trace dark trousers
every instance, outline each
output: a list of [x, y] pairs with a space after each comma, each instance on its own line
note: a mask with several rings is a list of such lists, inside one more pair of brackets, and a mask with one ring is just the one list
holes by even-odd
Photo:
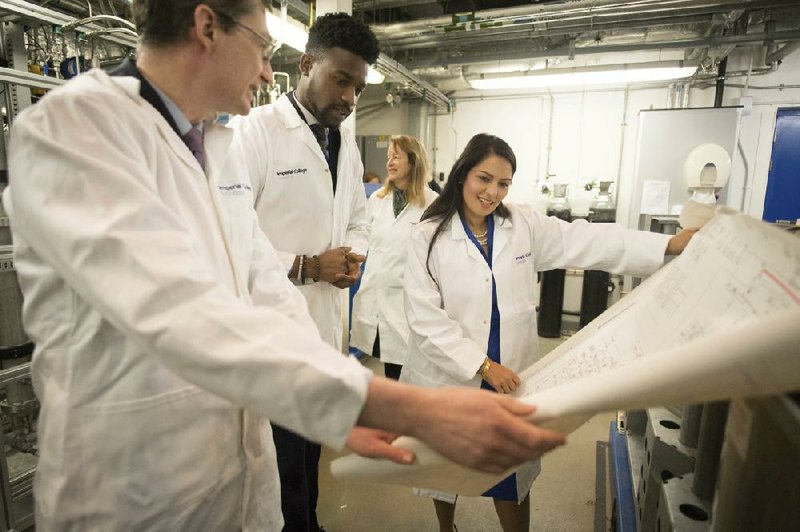
[[318, 493], [318, 476], [321, 448], [318, 444], [311, 442], [296, 434], [272, 423], [273, 437], [277, 453], [277, 460], [281, 486], [281, 505], [285, 523], [283, 532], [319, 532], [316, 512]]
[[[402, 365], [384, 362], [384, 369], [385, 377], [391, 379], [395, 380], [399, 380], [402, 368]], [[380, 358], [380, 346], [379, 331], [376, 331], [376, 335], [373, 347], [372, 354], [373, 357]]]

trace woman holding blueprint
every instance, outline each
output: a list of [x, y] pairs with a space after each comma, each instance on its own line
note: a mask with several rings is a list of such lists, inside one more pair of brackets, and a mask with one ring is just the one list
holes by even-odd
[[[537, 360], [537, 343], [535, 301], [536, 272], [559, 268], [600, 269], [616, 273], [650, 274], [662, 264], [665, 253], [679, 253], [694, 233], [690, 230], [674, 236], [628, 230], [616, 224], [590, 224], [583, 220], [570, 223], [536, 213], [530, 205], [503, 204], [516, 170], [516, 157], [507, 143], [498, 137], [480, 133], [471, 139], [453, 167], [441, 196], [430, 205], [412, 234], [405, 274], [406, 312], [410, 330], [408, 358], [400, 380], [433, 388], [447, 385], [479, 387], [501, 393], [512, 393], [520, 383], [518, 374]], [[503, 531], [528, 531], [530, 518], [529, 489], [539, 467], [537, 461], [526, 474], [513, 474], [483, 495], [493, 498]], [[455, 495], [421, 490], [417, 493], [433, 497], [441, 531], [454, 531]]]

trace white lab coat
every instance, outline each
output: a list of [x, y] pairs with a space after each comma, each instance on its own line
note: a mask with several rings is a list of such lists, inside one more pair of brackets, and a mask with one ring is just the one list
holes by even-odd
[[282, 522], [275, 452], [267, 418], [315, 440], [341, 448], [364, 403], [369, 376], [361, 366], [338, 357], [316, 334], [302, 299], [287, 280], [271, 246], [257, 226], [249, 184], [230, 145], [232, 132], [209, 123], [204, 127], [208, 177], [163, 117], [139, 95], [139, 82], [133, 77], [112, 78], [97, 69], [54, 91], [15, 120], [10, 151], [11, 188], [4, 195], [15, 238], [17, 271], [25, 300], [22, 320], [36, 346], [31, 373], [42, 406], [38, 428], [40, 452], [35, 484], [37, 530], [281, 530]]
[[[436, 241], [430, 257], [431, 278], [426, 269], [428, 247], [436, 224], [430, 221], [419, 224], [412, 233], [404, 279], [407, 317], [410, 329], [408, 356], [401, 375], [401, 381], [431, 387], [450, 385], [479, 387], [481, 380], [477, 373], [486, 356], [490, 327], [492, 303], [492, 278], [494, 274], [501, 325], [500, 331], [501, 363], [518, 374], [538, 360], [538, 343], [534, 294], [536, 282], [536, 272], [560, 268], [599, 269], [615, 273], [644, 274], [652, 273], [662, 264], [669, 235], [628, 230], [616, 224], [590, 224], [583, 220], [570, 223], [536, 213], [531, 206], [509, 204], [510, 219], [496, 217], [493, 246], [493, 267], [491, 271], [478, 249], [469, 239], [456, 213]], [[535, 475], [518, 475], [518, 481], [526, 477], [527, 482], [518, 486], [518, 493], [524, 498]]]
[[361, 284], [353, 302], [352, 324], [350, 345], [368, 354], [372, 354], [376, 333], [380, 330], [380, 355], [382, 362], [402, 365], [405, 361], [407, 348], [408, 328], [404, 307], [403, 278], [408, 247], [412, 228], [418, 223], [424, 211], [438, 195], [425, 186], [424, 191], [424, 206], [408, 204], [398, 216], [394, 216], [392, 191], [381, 199], [376, 192], [367, 201], [367, 215], [370, 231], [368, 259]]
[[[330, 171], [324, 156], [313, 134], [298, 114], [285, 94], [274, 104], [254, 109], [249, 115], [234, 122], [238, 142], [243, 147], [255, 197], [255, 206], [261, 226], [277, 250], [288, 275], [296, 255], [318, 255], [331, 248], [350, 246], [358, 254], [366, 254], [368, 231], [365, 211], [366, 199], [362, 182], [363, 168], [354, 135], [354, 117], [348, 118], [340, 127], [341, 137], [336, 192], [334, 197]], [[308, 302], [309, 311], [323, 338], [337, 349], [341, 348], [342, 336], [341, 290], [328, 283], [319, 282], [298, 286]]]

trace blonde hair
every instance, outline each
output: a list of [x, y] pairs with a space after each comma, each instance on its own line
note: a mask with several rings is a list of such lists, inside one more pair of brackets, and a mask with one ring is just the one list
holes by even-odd
[[[425, 149], [416, 137], [405, 135], [396, 135], [391, 137], [390, 145], [406, 153], [409, 163], [408, 185], [404, 191], [408, 204], [415, 204], [421, 207], [425, 206], [424, 190], [430, 178], [431, 167]], [[392, 189], [391, 183], [387, 179], [382, 188], [376, 194], [381, 198], [385, 198]]]

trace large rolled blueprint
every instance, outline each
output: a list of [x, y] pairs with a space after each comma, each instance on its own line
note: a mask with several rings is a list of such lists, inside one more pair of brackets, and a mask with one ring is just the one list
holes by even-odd
[[[694, 238], [682, 254], [582, 330], [519, 376], [523, 379], [516, 396], [538, 407], [533, 422], [568, 433], [599, 412], [673, 404], [686, 404], [749, 396], [770, 395], [800, 389], [800, 238], [746, 216], [722, 209]], [[479, 495], [506, 476], [476, 473], [448, 461], [417, 440], [404, 437], [394, 442], [417, 453], [416, 464], [405, 466], [351, 455], [332, 462], [332, 474], [341, 478], [423, 487], [471, 496]]]

